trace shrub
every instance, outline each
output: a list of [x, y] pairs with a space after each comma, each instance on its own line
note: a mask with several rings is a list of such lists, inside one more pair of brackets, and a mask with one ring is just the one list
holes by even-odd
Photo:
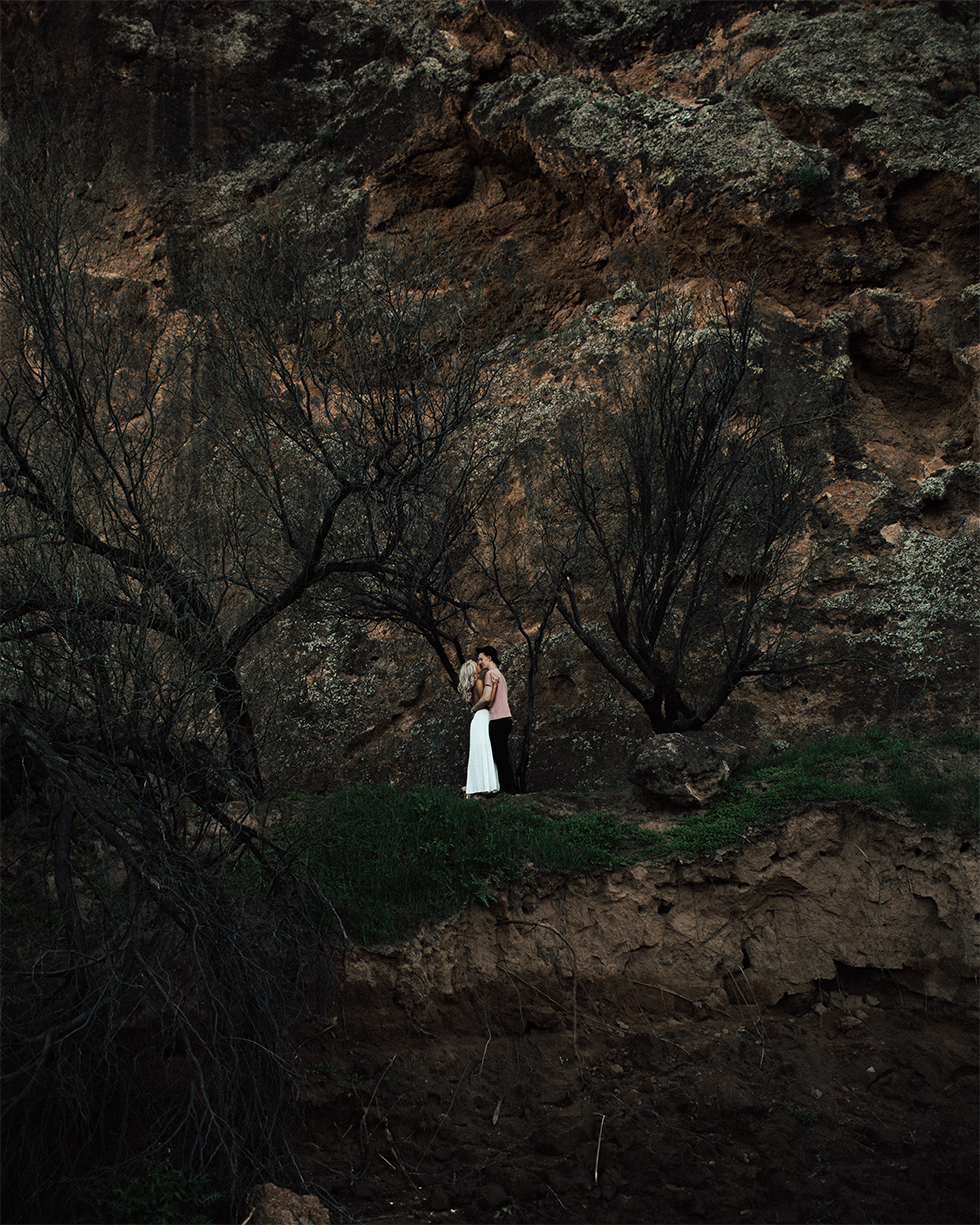
[[83, 1225], [211, 1225], [214, 1218], [211, 1210], [220, 1198], [203, 1176], [186, 1174], [174, 1167], [168, 1158], [158, 1158], [149, 1164], [141, 1173], [104, 1181], [85, 1198], [80, 1219]]
[[804, 162], [797, 169], [797, 187], [801, 194], [806, 195], [816, 194], [826, 186], [829, 180], [829, 174], [825, 166], [811, 162]]

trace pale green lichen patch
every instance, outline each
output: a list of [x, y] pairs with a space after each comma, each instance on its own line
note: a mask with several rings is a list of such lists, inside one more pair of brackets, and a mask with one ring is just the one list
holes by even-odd
[[824, 602], [825, 609], [846, 613], [856, 621], [872, 621], [876, 626], [862, 635], [866, 642], [886, 649], [908, 674], [926, 678], [976, 665], [975, 647], [968, 659], [962, 652], [964, 642], [975, 638], [980, 627], [980, 603], [977, 598], [977, 577], [980, 558], [980, 535], [962, 532], [946, 538], [919, 529], [905, 534], [898, 549], [883, 566], [879, 559], [855, 559], [852, 571], [859, 584], [854, 590], [837, 594]]
[[873, 158], [883, 157], [891, 173], [908, 179], [926, 167], [975, 179], [978, 161], [977, 121], [978, 105], [973, 82], [978, 45], [978, 28], [946, 20], [938, 6], [924, 4], [888, 9], [878, 6], [838, 6], [833, 12], [813, 13], [807, 5], [793, 12], [780, 5], [754, 19], [749, 39], [762, 45], [778, 39], [778, 49], [750, 72], [744, 85], [749, 95], [795, 107], [814, 127], [849, 128], [851, 148]]

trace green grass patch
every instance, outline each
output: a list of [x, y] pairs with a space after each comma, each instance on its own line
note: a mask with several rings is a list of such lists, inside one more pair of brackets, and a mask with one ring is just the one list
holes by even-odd
[[[470, 800], [435, 786], [405, 791], [390, 785], [352, 788], [323, 799], [296, 793], [290, 798], [304, 807], [306, 813], [267, 832], [288, 854], [300, 876], [314, 881], [332, 908], [321, 917], [327, 928], [339, 915], [349, 936], [362, 943], [393, 942], [425, 922], [447, 918], [475, 899], [488, 903], [501, 887], [535, 869], [577, 873], [608, 869], [640, 860], [662, 862], [671, 857], [709, 854], [773, 825], [804, 804], [851, 800], [907, 816], [927, 827], [976, 828], [978, 801], [976, 759], [980, 736], [963, 730], [924, 741], [898, 738], [873, 730], [861, 735], [838, 737], [767, 757], [736, 778], [704, 809], [680, 815], [665, 834], [649, 831], [604, 810], [551, 816], [526, 797], [502, 797], [490, 802]], [[236, 885], [255, 907], [260, 880], [253, 862], [245, 858], [235, 872]]]
[[[309, 814], [274, 830], [270, 835], [292, 854], [297, 867], [314, 880], [339, 913], [350, 936], [366, 944], [397, 939], [422, 922], [447, 918], [475, 898], [487, 903], [499, 887], [520, 877], [530, 867], [578, 872], [612, 867], [649, 856], [662, 846], [661, 836], [625, 825], [606, 812], [577, 814], [558, 818], [543, 814], [532, 805], [503, 797], [493, 802], [469, 801], [435, 786], [406, 791], [392, 786], [350, 788], [310, 806]], [[250, 867], [244, 863], [240, 871], [247, 876]]]
[[870, 804], [929, 828], [977, 829], [980, 800], [976, 757], [980, 744], [980, 734], [962, 728], [925, 740], [897, 737], [873, 728], [863, 734], [828, 738], [801, 749], [784, 752], [766, 758], [732, 780], [706, 808], [681, 816], [668, 835], [667, 849], [672, 854], [691, 855], [707, 853], [730, 844], [755, 831], [771, 827], [783, 816], [804, 804], [848, 800]]

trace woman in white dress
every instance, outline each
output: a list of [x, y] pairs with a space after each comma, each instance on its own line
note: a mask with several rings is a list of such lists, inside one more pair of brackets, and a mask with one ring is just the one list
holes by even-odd
[[466, 799], [478, 794], [495, 793], [499, 791], [499, 782], [489, 737], [489, 693], [484, 693], [484, 682], [476, 663], [468, 660], [460, 668], [458, 691], [465, 701], [469, 702], [472, 712], [465, 791]]

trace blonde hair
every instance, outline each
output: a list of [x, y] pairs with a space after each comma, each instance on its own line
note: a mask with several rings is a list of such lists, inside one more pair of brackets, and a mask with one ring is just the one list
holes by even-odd
[[471, 698], [472, 691], [478, 671], [477, 665], [473, 660], [468, 660], [464, 662], [459, 671], [459, 680], [458, 691], [460, 695], [464, 700], [469, 701]]

